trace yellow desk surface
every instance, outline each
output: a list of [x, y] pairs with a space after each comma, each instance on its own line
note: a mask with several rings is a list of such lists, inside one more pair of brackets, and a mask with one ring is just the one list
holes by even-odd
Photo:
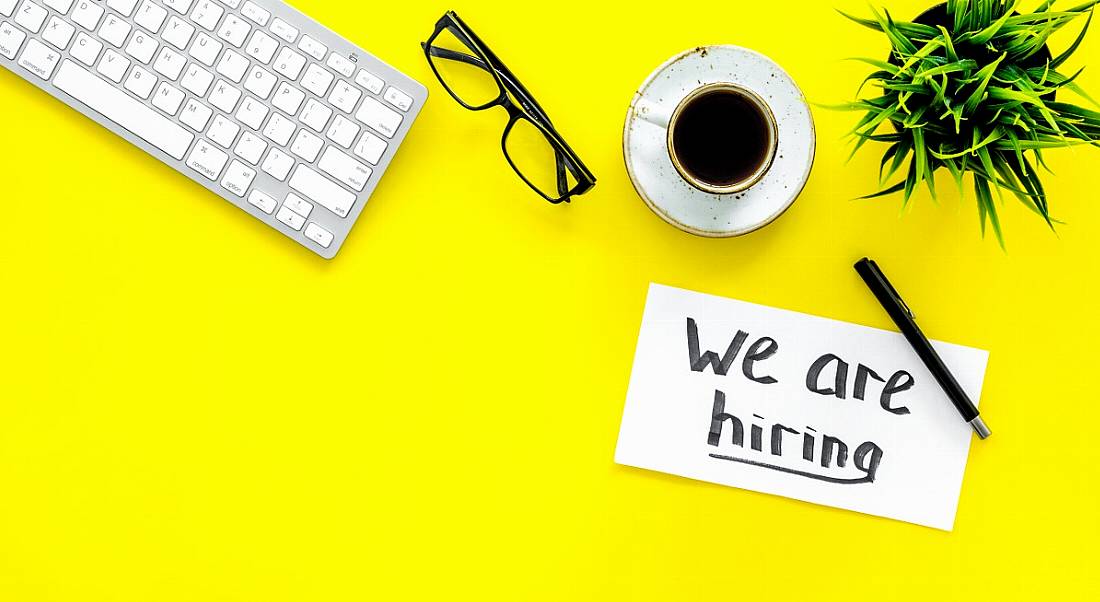
[[[761, 50], [787, 68], [813, 102], [847, 101], [867, 70], [843, 57], [883, 55], [884, 39], [843, 20], [832, 8], [866, 11], [862, 1], [620, 3], [378, 2], [297, 0], [298, 7], [427, 84], [433, 97], [337, 260], [321, 260], [5, 71], [0, 72], [4, 193], [0, 247], [0, 601], [27, 602], [468, 599], [790, 600], [1087, 598], [1100, 592], [1095, 541], [1100, 537], [1096, 392], [1100, 231], [1095, 148], [1049, 152], [1048, 188], [1056, 212], [1067, 224], [1055, 236], [1013, 199], [1003, 212], [1009, 251], [979, 237], [977, 210], [944, 178], [939, 206], [922, 193], [902, 217], [899, 200], [851, 201], [874, 188], [880, 148], [865, 151], [848, 165], [842, 139], [855, 116], [815, 109], [819, 140], [816, 166], [806, 192], [786, 215], [762, 231], [736, 240], [705, 240], [679, 232], [654, 216], [634, 193], [622, 163], [621, 128], [631, 94], [653, 68], [680, 50], [707, 43], [733, 43]], [[918, 313], [929, 336], [992, 351], [981, 408], [995, 436], [973, 444], [952, 533], [619, 466], [612, 459], [645, 293], [653, 281], [880, 327], [893, 327], [850, 267], [864, 253], [879, 260]], [[552, 207], [530, 194], [506, 165], [498, 147], [504, 113], [471, 114], [454, 103], [435, 82], [417, 45], [447, 8], [456, 8], [526, 82], [600, 180], [596, 190], [568, 206]], [[1093, 32], [1069, 66], [1090, 65], [1080, 83], [1100, 95], [1100, 29]], [[916, 15], [928, 0], [889, 0], [895, 15]]]

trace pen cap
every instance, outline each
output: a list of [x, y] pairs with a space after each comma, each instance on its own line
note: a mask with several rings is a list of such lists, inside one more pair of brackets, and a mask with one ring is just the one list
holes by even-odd
[[894, 315], [895, 308], [903, 312], [912, 320], [916, 317], [881, 270], [875, 261], [865, 257], [854, 264], [854, 268], [871, 290], [881, 304], [896, 322], [898, 321]]

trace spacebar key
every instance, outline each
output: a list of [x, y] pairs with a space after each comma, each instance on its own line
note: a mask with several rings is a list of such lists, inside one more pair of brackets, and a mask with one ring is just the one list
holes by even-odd
[[182, 160], [194, 138], [193, 134], [112, 86], [69, 60], [65, 60], [52, 82], [55, 86], [113, 122], [178, 160]]

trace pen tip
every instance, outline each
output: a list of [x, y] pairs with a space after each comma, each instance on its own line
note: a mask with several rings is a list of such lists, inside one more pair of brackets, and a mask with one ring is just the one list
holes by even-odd
[[979, 438], [984, 440], [991, 435], [991, 431], [981, 418], [980, 415], [969, 422], [972, 427]]

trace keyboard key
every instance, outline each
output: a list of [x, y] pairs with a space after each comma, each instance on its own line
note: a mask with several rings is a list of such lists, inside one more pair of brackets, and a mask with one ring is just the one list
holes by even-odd
[[350, 77], [354, 74], [355, 66], [350, 60], [334, 52], [329, 57], [327, 64], [333, 70], [345, 77]]
[[48, 7], [53, 9], [63, 15], [67, 14], [72, 5], [74, 0], [43, 0], [44, 4]]
[[169, 79], [174, 81], [178, 79], [187, 62], [184, 57], [166, 46], [161, 51], [153, 66], [154, 70]]
[[164, 81], [159, 87], [152, 97], [152, 105], [172, 116], [175, 116], [184, 100], [186, 96], [182, 91], [169, 84]]
[[278, 80], [276, 76], [260, 66], [254, 66], [245, 80], [244, 87], [262, 100], [266, 100], [271, 94]]
[[20, 6], [15, 16], [15, 20], [16, 24], [33, 33], [37, 34], [41, 29], [49, 13], [45, 8], [29, 0], [25, 0]]
[[232, 113], [242, 95], [239, 89], [224, 80], [219, 80], [209, 98], [209, 101], [217, 108], [226, 113]]
[[210, 119], [213, 115], [213, 110], [195, 99], [188, 100], [180, 116], [180, 121], [198, 132], [204, 131]]
[[318, 163], [318, 168], [350, 188], [362, 193], [372, 172], [370, 168], [335, 148], [330, 146], [325, 151]]
[[305, 232], [305, 236], [319, 245], [324, 248], [328, 248], [330, 246], [333, 239], [333, 234], [314, 223], [311, 223], [306, 226]]
[[99, 31], [99, 37], [103, 39], [117, 48], [121, 48], [125, 42], [131, 31], [132, 27], [128, 22], [121, 18], [113, 15], [108, 15]]
[[274, 112], [262, 134], [280, 146], [286, 146], [289, 142], [296, 128], [295, 123], [291, 120], [284, 117], [278, 113]]
[[328, 138], [345, 148], [350, 149], [356, 138], [361, 130], [361, 127], [342, 116], [337, 116], [333, 121], [326, 134]]
[[226, 171], [225, 175], [221, 183], [222, 187], [239, 197], [243, 197], [255, 178], [256, 172], [239, 161], [234, 160]]
[[355, 79], [356, 83], [376, 95], [381, 93], [385, 84], [383, 80], [372, 74], [364, 70], [360, 70]]
[[65, 60], [53, 81], [54, 85], [109, 120], [117, 124], [177, 160], [182, 160], [195, 137], [183, 127], [153, 110], [70, 61]]
[[243, 19], [231, 14], [224, 21], [218, 30], [217, 37], [228, 42], [237, 48], [241, 48], [251, 30], [251, 26], [246, 23]]
[[174, 10], [180, 14], [185, 14], [192, 4], [193, 0], [160, 0], [164, 5]]
[[172, 16], [168, 21], [168, 23], [162, 35], [163, 40], [180, 50], [186, 49], [196, 30], [193, 26], [176, 16]]
[[266, 26], [271, 16], [270, 12], [258, 6], [254, 3], [250, 1], [246, 1], [241, 9], [241, 14], [246, 18], [254, 22], [262, 27]]
[[192, 57], [209, 67], [213, 67], [223, 47], [221, 43], [203, 32], [198, 37], [189, 52]]
[[284, 202], [284, 206], [305, 218], [308, 218], [313, 209], [313, 205], [303, 199], [292, 193], [290, 193]]
[[293, 158], [280, 150], [273, 148], [269, 153], [262, 167], [263, 171], [281, 182], [285, 181], [295, 162]]
[[186, 164], [193, 169], [205, 177], [212, 181], [216, 181], [221, 174], [224, 167], [228, 160], [228, 155], [207, 142], [206, 140], [200, 139], [188, 158]]
[[156, 83], [156, 77], [152, 74], [140, 67], [135, 67], [131, 72], [124, 85], [124, 87], [143, 99], [148, 99]]
[[403, 119], [402, 115], [386, 107], [375, 99], [368, 97], [364, 101], [356, 115], [356, 119], [388, 138], [393, 138]]
[[107, 6], [124, 16], [129, 18], [132, 14], [134, 9], [137, 4], [138, 0], [107, 0]]
[[225, 116], [217, 115], [214, 119], [207, 134], [210, 139], [217, 144], [227, 149], [231, 147], [241, 129], [238, 125]]
[[353, 112], [363, 94], [361, 91], [344, 81], [338, 81], [329, 97], [329, 102], [344, 112], [349, 114]]
[[268, 105], [251, 97], [246, 97], [237, 112], [236, 117], [239, 122], [254, 130], [259, 130], [269, 111]]
[[299, 117], [299, 121], [318, 132], [323, 132], [327, 124], [333, 113], [332, 109], [314, 99], [309, 99], [304, 109]]
[[240, 84], [249, 65], [249, 60], [237, 53], [231, 50], [227, 50], [223, 55], [221, 60], [218, 65], [216, 70], [233, 82]]
[[399, 90], [391, 86], [385, 91], [384, 100], [388, 103], [406, 113], [411, 107], [413, 101], [411, 97]]
[[43, 87], [129, 138], [150, 141], [140, 146], [166, 161], [170, 155], [187, 175], [242, 205], [246, 200], [255, 208], [248, 211], [274, 225], [273, 216], [305, 236], [293, 237], [319, 254], [330, 256], [347, 234], [352, 211], [358, 213], [375, 176], [390, 159], [389, 141], [404, 131], [404, 111], [417, 103], [410, 95], [396, 96], [397, 87], [413, 92], [414, 84], [394, 74], [392, 85], [358, 65], [390, 78], [390, 71], [322, 28], [272, 0], [0, 0], [0, 62], [11, 61], [52, 83]]
[[304, 56], [288, 48], [284, 47], [280, 52], [273, 66], [276, 71], [290, 80], [296, 80], [306, 66], [307, 60]]
[[108, 50], [104, 55], [97, 68], [97, 71], [115, 83], [121, 83], [124, 76], [131, 63], [129, 60], [112, 50]]
[[271, 25], [271, 31], [277, 36], [289, 44], [293, 44], [297, 39], [299, 33], [298, 29], [292, 26], [280, 19], [276, 18]]
[[150, 32], [157, 33], [167, 17], [168, 13], [165, 9], [154, 3], [149, 0], [143, 0], [134, 18], [136, 23]]
[[186, 96], [184, 92], [165, 82], [159, 86], [153, 97], [152, 104], [166, 113], [173, 116], [178, 112]]
[[241, 137], [234, 150], [235, 154], [254, 166], [259, 164], [261, 158], [268, 145], [257, 135], [250, 132], [245, 132]]
[[253, 58], [259, 61], [265, 65], [269, 63], [279, 47], [278, 42], [273, 38], [262, 31], [257, 30], [253, 35], [246, 46], [246, 53]]
[[290, 115], [295, 115], [305, 99], [305, 93], [284, 82], [279, 87], [272, 102], [274, 106]]
[[126, 48], [126, 53], [140, 62], [145, 64], [149, 63], [156, 51], [159, 45], [153, 37], [143, 32], [139, 32], [133, 36]]
[[306, 71], [301, 83], [304, 88], [321, 98], [325, 97], [335, 77], [334, 75], [315, 64], [311, 64]]
[[355, 155], [376, 166], [387, 148], [387, 142], [369, 132], [365, 132], [354, 150]]
[[4, 22], [0, 24], [0, 55], [12, 61], [28, 36], [9, 22]]
[[71, 15], [71, 19], [78, 24], [90, 31], [95, 30], [98, 25], [105, 11], [102, 7], [90, 0], [78, 0], [76, 6]]
[[78, 34], [75, 42], [70, 50], [71, 56], [89, 67], [93, 66], [98, 58], [103, 48], [103, 44], [90, 36], [82, 32]]
[[279, 221], [296, 231], [302, 230], [301, 229], [304, 224], [305, 219], [285, 206], [280, 209], [276, 217]]
[[219, 6], [211, 0], [199, 0], [194, 10], [191, 15], [191, 20], [208, 31], [213, 31], [224, 13], [224, 9]]
[[316, 158], [323, 146], [323, 140], [305, 129], [301, 129], [290, 148], [292, 152], [307, 162], [312, 163]]
[[64, 50], [68, 45], [75, 33], [75, 27], [55, 16], [48, 22], [42, 35], [43, 39], [59, 49]]
[[60, 53], [48, 47], [37, 40], [30, 38], [18, 61], [19, 65], [43, 79], [48, 80], [52, 75], [60, 60]]
[[319, 61], [324, 60], [328, 52], [328, 48], [324, 45], [307, 35], [303, 35], [298, 45], [299, 48]]
[[248, 202], [262, 211], [269, 215], [273, 213], [278, 203], [274, 198], [267, 194], [258, 190], [254, 190], [249, 195]]
[[288, 185], [303, 195], [307, 199], [317, 203], [341, 217], [347, 217], [356, 200], [355, 195], [345, 190], [312, 169], [304, 165], [298, 165]]
[[208, 71], [197, 65], [191, 64], [187, 69], [181, 81], [182, 87], [199, 97], [205, 97], [211, 86], [214, 80], [214, 75]]

